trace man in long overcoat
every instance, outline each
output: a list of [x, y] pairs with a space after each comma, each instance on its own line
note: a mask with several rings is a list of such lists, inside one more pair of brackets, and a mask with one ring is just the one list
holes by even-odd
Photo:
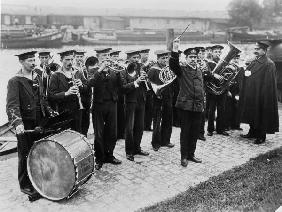
[[256, 58], [246, 69], [244, 75], [243, 81], [242, 88], [240, 92], [240, 98], [239, 102], [241, 123], [246, 123], [250, 125], [250, 129], [247, 135], [242, 135], [242, 137], [247, 138], [256, 138], [255, 144], [259, 144], [264, 143], [266, 138], [266, 134], [272, 134], [279, 131], [279, 127], [278, 106], [277, 100], [276, 71], [275, 65], [273, 61], [267, 57], [266, 53], [269, 45], [265, 42], [258, 42], [255, 47], [254, 52]]

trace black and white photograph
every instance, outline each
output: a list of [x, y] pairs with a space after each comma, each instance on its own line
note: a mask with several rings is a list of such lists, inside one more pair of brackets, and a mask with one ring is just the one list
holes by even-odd
[[0, 0], [1, 15], [0, 80], [0, 212], [13, 212], [189, 212], [241, 211], [248, 212], [282, 212], [282, 135], [281, 131], [282, 107], [282, 0], [81, 0]]

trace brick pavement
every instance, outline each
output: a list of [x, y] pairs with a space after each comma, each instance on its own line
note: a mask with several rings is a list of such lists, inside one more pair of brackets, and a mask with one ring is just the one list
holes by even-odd
[[[125, 159], [124, 140], [119, 140], [116, 147], [115, 156], [123, 161], [122, 165], [116, 166], [109, 164], [105, 164], [101, 170], [95, 172], [93, 177], [84, 185], [82, 189], [69, 200], [54, 202], [45, 199], [41, 199], [32, 203], [28, 201], [26, 196], [20, 192], [17, 180], [17, 158], [10, 158], [0, 162], [0, 211], [40, 211], [44, 212], [67, 211], [134, 211], [172, 197], [186, 190], [190, 187], [195, 185], [234, 167], [245, 163], [251, 158], [263, 153], [281, 146], [282, 134], [281, 132], [274, 135], [267, 135], [267, 140], [265, 144], [261, 145], [256, 145], [250, 141], [239, 137], [240, 131], [231, 131], [231, 137], [225, 137], [218, 135], [211, 137], [207, 137], [207, 141], [198, 141], [196, 155], [203, 160], [202, 164], [189, 163], [187, 168], [180, 167], [180, 151], [179, 140], [180, 128], [174, 128], [171, 141], [176, 144], [174, 148], [162, 148], [157, 152], [152, 151], [150, 143], [151, 139], [151, 132], [145, 132], [143, 137], [142, 144], [143, 149], [150, 152], [150, 156], [146, 157], [140, 156], [135, 158], [136, 162], [131, 162]], [[243, 133], [247, 133], [247, 125], [241, 125], [244, 129]], [[280, 117], [280, 127], [281, 125], [281, 115]]]

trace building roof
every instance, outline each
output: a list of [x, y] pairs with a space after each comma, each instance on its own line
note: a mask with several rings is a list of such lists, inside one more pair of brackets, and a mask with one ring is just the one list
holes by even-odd
[[123, 17], [133, 17], [164, 18], [185, 18], [208, 19], [229, 19], [228, 12], [226, 11], [190, 11], [178, 10], [180, 11], [172, 10], [159, 10], [137, 9], [128, 8], [120, 9], [101, 9], [69, 7], [45, 7], [9, 5], [2, 5], [2, 9], [1, 14], [22, 15], [52, 15], [75, 16], [105, 16], [103, 17], [109, 16], [114, 17], [112, 16]]

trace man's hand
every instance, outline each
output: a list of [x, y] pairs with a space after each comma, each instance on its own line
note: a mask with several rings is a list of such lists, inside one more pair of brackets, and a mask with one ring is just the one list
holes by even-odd
[[111, 66], [110, 65], [109, 61], [105, 60], [106, 61], [103, 61], [99, 69], [98, 68], [98, 72], [105, 71], [107, 71], [107, 66]]
[[142, 76], [140, 76], [134, 81], [138, 84], [140, 84], [143, 80]]
[[65, 92], [65, 96], [74, 95], [76, 95], [78, 92], [78, 87], [76, 86], [72, 86], [72, 88], [71, 86], [67, 92]]
[[21, 124], [17, 126], [16, 129], [16, 134], [23, 134], [25, 130], [24, 131], [24, 126]]
[[173, 47], [172, 51], [174, 52], [178, 52], [179, 50], [180, 44], [180, 40], [181, 39], [177, 38], [173, 40]]
[[82, 86], [82, 81], [79, 79], [75, 79], [75, 83], [78, 87]]
[[214, 78], [220, 81], [222, 81], [224, 78], [220, 75], [215, 73], [214, 75], [213, 73]]

